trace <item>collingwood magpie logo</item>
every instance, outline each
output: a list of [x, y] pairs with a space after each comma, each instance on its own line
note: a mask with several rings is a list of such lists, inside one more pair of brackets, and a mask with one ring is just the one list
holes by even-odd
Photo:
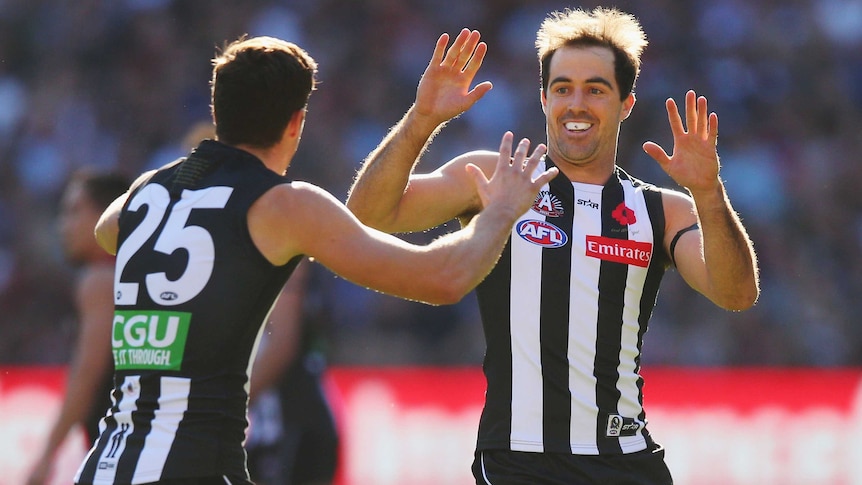
[[547, 217], [560, 217], [564, 213], [562, 201], [557, 197], [548, 191], [541, 191], [537, 196], [532, 207], [532, 210]]
[[606, 436], [611, 437], [634, 436], [637, 432], [642, 427], [642, 423], [639, 422], [632, 418], [627, 418], [617, 414], [612, 414], [608, 416], [606, 431]]
[[116, 467], [117, 454], [126, 435], [132, 426], [128, 423], [122, 423], [117, 431], [116, 430], [110, 439], [110, 447], [98, 464], [98, 470], [104, 470], [115, 469]]

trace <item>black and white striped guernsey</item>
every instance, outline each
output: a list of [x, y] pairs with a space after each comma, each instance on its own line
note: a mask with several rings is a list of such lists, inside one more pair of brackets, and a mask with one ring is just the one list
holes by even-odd
[[[651, 442], [642, 405], [642, 380], [639, 373], [642, 341], [655, 303], [659, 285], [669, 260], [663, 247], [664, 216], [660, 190], [633, 178], [618, 167], [604, 186], [570, 182], [561, 172], [540, 192], [533, 207], [514, 224], [512, 234], [498, 264], [477, 289], [487, 348], [483, 366], [488, 386], [479, 428], [477, 450], [506, 449], [517, 451], [566, 453], [584, 455], [630, 453], [645, 449]], [[547, 157], [538, 172], [553, 164]]]
[[151, 179], [133, 191], [121, 213], [115, 284], [115, 315], [112, 329], [115, 375], [112, 407], [100, 425], [100, 434], [74, 478], [77, 484], [137, 484], [177, 478], [227, 477], [236, 482], [248, 480], [244, 448], [249, 372], [264, 320], [299, 258], [277, 268], [267, 261], [253, 243], [247, 227], [247, 210], [265, 191], [288, 181], [265, 167], [261, 161], [246, 152], [212, 141], [204, 141], [191, 155], [159, 170]]

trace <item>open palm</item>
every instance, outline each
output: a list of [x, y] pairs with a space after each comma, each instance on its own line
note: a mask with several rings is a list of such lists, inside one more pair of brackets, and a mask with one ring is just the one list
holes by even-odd
[[644, 143], [643, 150], [657, 161], [663, 169], [675, 182], [693, 192], [712, 189], [718, 181], [719, 161], [716, 149], [718, 125], [717, 114], [707, 112], [707, 99], [702, 96], [698, 98], [693, 90], [686, 93], [685, 100], [686, 121], [684, 126], [675, 101], [671, 98], [665, 102], [674, 143], [673, 152], [670, 156], [662, 147], [651, 141]]
[[493, 87], [489, 81], [484, 81], [471, 89], [470, 86], [482, 63], [487, 50], [487, 44], [479, 41], [480, 35], [478, 31], [466, 29], [461, 30], [452, 45], [447, 49], [449, 35], [445, 33], [440, 36], [431, 59], [418, 85], [415, 108], [419, 114], [437, 118], [441, 123], [459, 115], [468, 109]]

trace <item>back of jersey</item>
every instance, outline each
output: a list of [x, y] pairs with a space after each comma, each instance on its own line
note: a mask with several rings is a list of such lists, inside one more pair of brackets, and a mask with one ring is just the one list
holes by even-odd
[[112, 339], [115, 367], [114, 405], [103, 422], [100, 436], [78, 473], [76, 483], [144, 483], [173, 478], [219, 476], [247, 479], [243, 449], [249, 372], [261, 327], [280, 290], [300, 258], [276, 268], [256, 248], [247, 229], [247, 209], [268, 189], [288, 181], [265, 167], [260, 160], [246, 152], [212, 141], [204, 141], [190, 156], [160, 170], [132, 193], [121, 214], [115, 281], [115, 311]]

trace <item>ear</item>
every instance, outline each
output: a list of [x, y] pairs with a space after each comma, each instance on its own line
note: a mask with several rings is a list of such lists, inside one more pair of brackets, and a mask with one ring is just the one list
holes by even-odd
[[547, 101], [546, 92], [544, 88], [540, 88], [540, 101], [542, 106], [542, 110], [547, 116]]
[[636, 97], [633, 91], [623, 102], [621, 113], [621, 121], [627, 119], [631, 113], [631, 112], [636, 101]]
[[294, 112], [290, 119], [286, 128], [287, 136], [299, 138], [301, 136], [304, 126], [306, 115], [306, 109], [303, 108]]

